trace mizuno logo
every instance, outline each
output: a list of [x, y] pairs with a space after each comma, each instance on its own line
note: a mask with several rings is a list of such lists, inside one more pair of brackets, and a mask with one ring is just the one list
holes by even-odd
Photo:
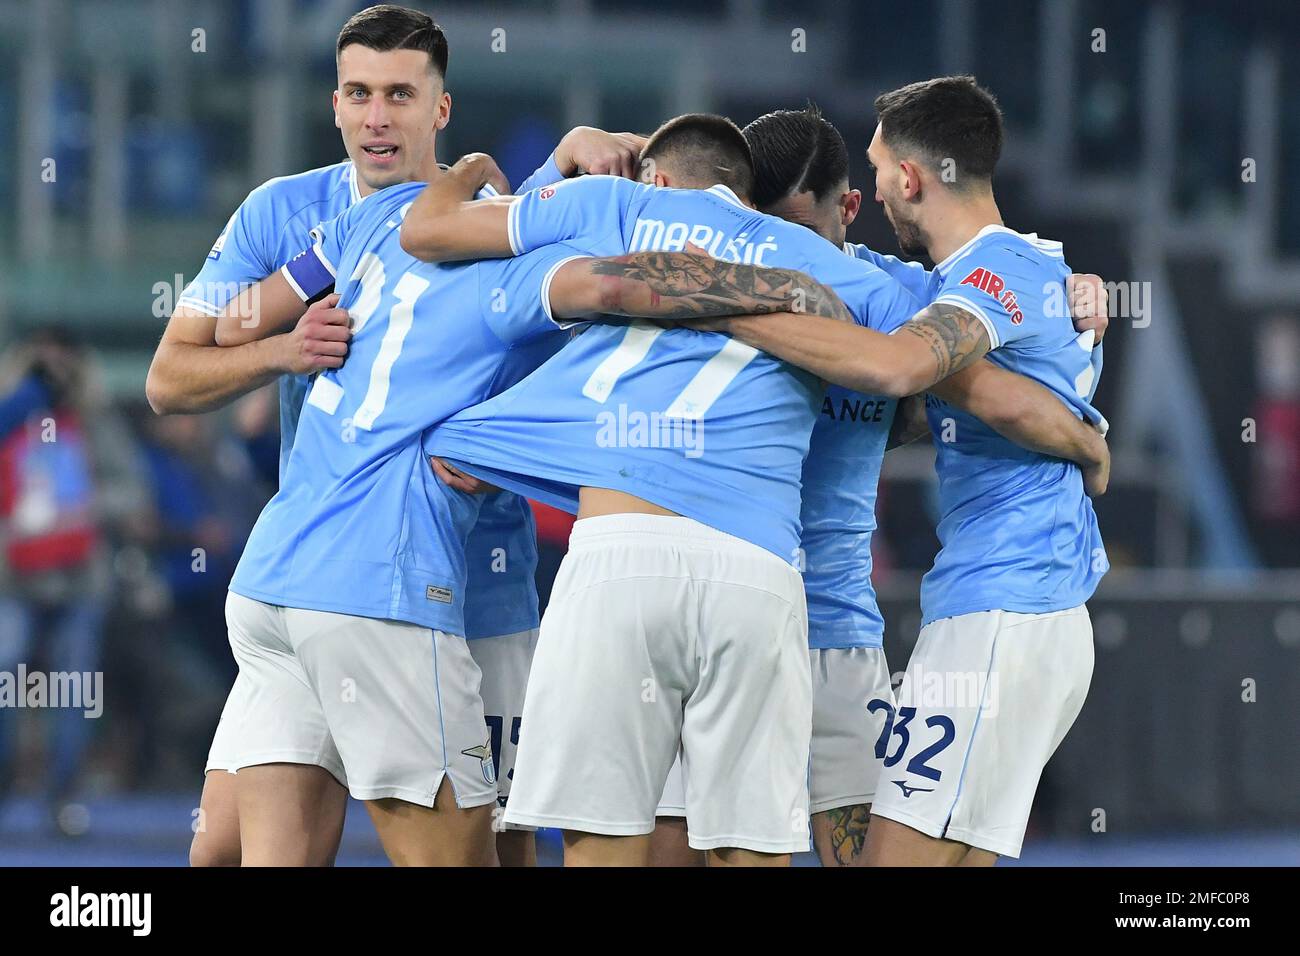
[[934, 792], [934, 788], [929, 788], [909, 787], [904, 780], [894, 780], [893, 783], [899, 787], [905, 798], [909, 798], [914, 792]]

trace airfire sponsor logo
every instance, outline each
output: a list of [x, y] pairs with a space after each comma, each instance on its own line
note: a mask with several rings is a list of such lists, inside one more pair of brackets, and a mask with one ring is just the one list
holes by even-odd
[[1004, 307], [1010, 316], [1011, 324], [1018, 325], [1022, 323], [1024, 316], [1018, 305], [1015, 293], [1007, 288], [1004, 279], [990, 270], [981, 267], [973, 270], [961, 281], [960, 285], [970, 285], [990, 295]]

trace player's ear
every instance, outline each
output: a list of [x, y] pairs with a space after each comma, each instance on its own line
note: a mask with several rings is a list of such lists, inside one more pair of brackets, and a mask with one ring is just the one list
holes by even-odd
[[452, 100], [449, 92], [444, 91], [440, 96], [437, 115], [435, 121], [435, 129], [440, 130], [445, 128], [450, 119]]
[[921, 191], [921, 176], [919, 167], [910, 161], [902, 160], [899, 164], [901, 195], [904, 200], [910, 201], [919, 198]]
[[847, 227], [852, 224], [861, 209], [862, 199], [861, 190], [852, 189], [841, 196], [840, 202], [841, 214], [841, 224]]
[[334, 114], [335, 127], [341, 129], [341, 122], [339, 117], [338, 108], [340, 97], [339, 91], [337, 89], [332, 92], [332, 106]]
[[653, 184], [658, 187], [671, 187], [671, 183], [662, 171], [656, 168], [653, 178]]

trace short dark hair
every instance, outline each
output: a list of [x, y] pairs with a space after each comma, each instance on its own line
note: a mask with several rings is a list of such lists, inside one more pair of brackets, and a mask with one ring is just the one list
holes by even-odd
[[440, 77], [445, 80], [448, 62], [448, 44], [442, 29], [433, 19], [420, 11], [392, 4], [381, 4], [366, 8], [352, 16], [344, 25], [337, 38], [336, 57], [348, 45], [357, 44], [382, 52], [397, 50], [417, 50], [427, 52]]
[[803, 110], [776, 110], [759, 117], [742, 129], [753, 156], [755, 175], [753, 200], [761, 209], [791, 194], [811, 191], [818, 202], [848, 180], [849, 151], [842, 136], [835, 126], [825, 119], [817, 105], [810, 103]]
[[1001, 151], [1003, 134], [1002, 114], [993, 94], [979, 85], [972, 75], [940, 77], [911, 84], [878, 96], [874, 104], [881, 126], [882, 140], [896, 153], [915, 156], [938, 170], [947, 158], [955, 163], [955, 179], [945, 181], [958, 190], [990, 182]]
[[670, 163], [696, 185], [706, 186], [718, 183], [728, 186], [740, 197], [750, 199], [754, 186], [754, 168], [750, 149], [743, 134], [733, 121], [720, 115], [697, 113], [679, 116], [665, 123], [650, 136], [641, 152], [641, 159]]

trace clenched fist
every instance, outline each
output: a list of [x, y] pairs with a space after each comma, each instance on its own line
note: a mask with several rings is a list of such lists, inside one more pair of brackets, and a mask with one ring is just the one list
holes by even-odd
[[636, 180], [639, 171], [638, 160], [646, 139], [631, 132], [611, 133], [596, 128], [577, 126], [562, 138], [555, 152], [556, 165], [565, 177], [574, 176], [580, 171], [592, 174], [606, 174]]
[[476, 152], [464, 155], [452, 168], [454, 172], [467, 174], [474, 182], [473, 192], [477, 193], [484, 185], [491, 185], [499, 195], [507, 195], [512, 191], [508, 180], [495, 161], [489, 154]]
[[347, 355], [351, 336], [350, 319], [347, 311], [336, 307], [340, 296], [334, 293], [312, 304], [299, 320], [294, 329], [283, 336], [284, 370], [293, 374], [311, 374], [322, 370], [342, 367]]
[[1099, 276], [1095, 274], [1073, 274], [1068, 277], [1066, 282], [1071, 314], [1076, 331], [1083, 332], [1092, 329], [1095, 334], [1095, 342], [1101, 342], [1109, 323], [1108, 308], [1108, 292]]

